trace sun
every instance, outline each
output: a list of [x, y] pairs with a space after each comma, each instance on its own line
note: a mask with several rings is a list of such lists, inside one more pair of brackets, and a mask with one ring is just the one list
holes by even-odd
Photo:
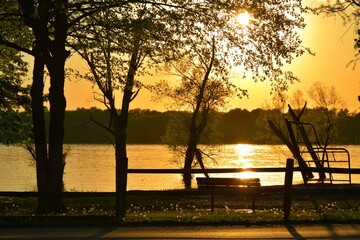
[[244, 25], [248, 25], [251, 18], [250, 14], [246, 11], [241, 13], [237, 16], [237, 20], [240, 24]]

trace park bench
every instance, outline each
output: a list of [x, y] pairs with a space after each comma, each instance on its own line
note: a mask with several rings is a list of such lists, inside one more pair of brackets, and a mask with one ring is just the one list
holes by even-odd
[[208, 192], [211, 196], [211, 211], [214, 212], [214, 195], [231, 194], [248, 195], [252, 196], [252, 211], [255, 212], [255, 197], [261, 184], [259, 178], [213, 178], [197, 177], [196, 179], [199, 190]]

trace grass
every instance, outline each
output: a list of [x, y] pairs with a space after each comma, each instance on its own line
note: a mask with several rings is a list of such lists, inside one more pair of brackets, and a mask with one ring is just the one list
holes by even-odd
[[[215, 212], [210, 212], [210, 196], [189, 196], [147, 195], [145, 196], [128, 196], [128, 206], [126, 217], [121, 221], [116, 221], [114, 207], [116, 201], [112, 198], [101, 197], [93, 198], [65, 198], [64, 201], [67, 207], [66, 213], [58, 214], [39, 215], [35, 214], [37, 202], [35, 198], [29, 197], [25, 198], [15, 197], [0, 197], [0, 226], [92, 226], [115, 225], [199, 225], [225, 225], [248, 224], [276, 224], [283, 223], [282, 196], [278, 195], [261, 196], [256, 198], [256, 213], [251, 212], [251, 198], [244, 196], [215, 196]], [[306, 196], [294, 194], [290, 219], [294, 223], [337, 223], [360, 222], [360, 194], [349, 194], [326, 195], [313, 194]]]

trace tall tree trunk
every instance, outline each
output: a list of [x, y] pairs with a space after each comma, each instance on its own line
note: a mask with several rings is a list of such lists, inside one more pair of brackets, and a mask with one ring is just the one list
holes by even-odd
[[[120, 220], [125, 217], [126, 211], [126, 202], [127, 180], [127, 176], [128, 162], [126, 144], [126, 133], [128, 117], [128, 108], [122, 108], [120, 114], [117, 118], [116, 125], [117, 125], [116, 136], [116, 141], [115, 139], [116, 145], [115, 153], [116, 163], [116, 195], [117, 193], [116, 202], [116, 218]], [[123, 107], [130, 102], [126, 103], [123, 103]]]
[[63, 178], [65, 163], [63, 152], [64, 126], [63, 126], [65, 115], [66, 101], [63, 93], [64, 85], [64, 80], [63, 75], [60, 70], [56, 75], [51, 76], [51, 86], [49, 91], [50, 113], [49, 138], [49, 155], [48, 174], [49, 204], [49, 208], [56, 212], [61, 212], [65, 210], [64, 204], [60, 195], [64, 188], [63, 183]]
[[[215, 57], [215, 40], [213, 37], [212, 42], [211, 57], [209, 63], [206, 67], [206, 71], [203, 78], [201, 86], [200, 86], [196, 104], [190, 123], [189, 128], [189, 133], [190, 135], [187, 147], [184, 165], [185, 170], [191, 169], [194, 158], [197, 151], [197, 146], [199, 139], [199, 137], [204, 128], [205, 128], [207, 119], [206, 120], [206, 115], [203, 115], [203, 119], [201, 120], [200, 124], [197, 124], [197, 121], [201, 106], [204, 99], [204, 95], [212, 68], [214, 63]], [[190, 173], [184, 173], [183, 178], [184, 183], [186, 188], [191, 188], [191, 180], [192, 178]], [[207, 111], [204, 108], [203, 111]], [[207, 174], [204, 175], [208, 177]], [[200, 163], [200, 165], [204, 165]]]
[[[184, 170], [191, 170], [195, 154], [196, 150], [196, 143], [194, 140], [190, 140], [187, 146], [184, 165]], [[192, 173], [185, 172], [183, 175], [183, 180], [185, 188], [191, 188]]]
[[127, 180], [128, 161], [126, 147], [126, 143], [128, 119], [129, 109], [130, 103], [133, 98], [133, 91], [135, 80], [135, 76], [137, 68], [140, 43], [140, 38], [135, 37], [134, 42], [134, 46], [129, 64], [129, 68], [126, 80], [126, 84], [124, 89], [124, 93], [122, 101], [122, 106], [120, 114], [117, 119], [115, 128], [116, 138], [116, 196], [116, 215], [117, 219], [121, 219], [125, 217], [126, 211], [126, 202]]
[[35, 47], [34, 51], [35, 53], [33, 73], [33, 81], [31, 89], [32, 109], [33, 127], [33, 131], [36, 156], [36, 163], [37, 185], [39, 194], [38, 199], [38, 203], [37, 212], [42, 213], [46, 212], [47, 207], [46, 206], [47, 202], [44, 195], [47, 190], [47, 166], [48, 158], [47, 149], [46, 132], [44, 112], [43, 96], [44, 86], [43, 79], [44, 81], [44, 64], [43, 59], [39, 55]]
[[[184, 165], [184, 170], [191, 170], [192, 166], [192, 165], [196, 151], [199, 133], [199, 131], [197, 125], [197, 120], [200, 109], [201, 102], [202, 100], [203, 90], [201, 90], [199, 95], [201, 95], [202, 96], [198, 96], [197, 104], [192, 116], [189, 127], [189, 138], [186, 151]], [[186, 189], [187, 188], [191, 188], [191, 184], [192, 174], [187, 172], [186, 171], [183, 175], [183, 181]]]
[[[64, 94], [65, 69], [65, 62], [69, 54], [65, 48], [68, 27], [67, 22], [67, 12], [66, 14], [68, 0], [48, 1], [18, 0], [24, 22], [33, 30], [35, 41], [34, 83], [32, 87], [34, 131], [34, 138], [36, 151], [38, 187], [40, 193], [38, 210], [41, 212], [56, 212], [63, 211], [65, 208], [60, 195], [63, 189], [64, 158], [63, 153], [64, 126], [63, 125], [65, 114], [66, 102]], [[46, 144], [43, 101], [43, 75], [44, 63], [50, 74], [50, 87], [49, 91], [50, 111], [49, 142], [49, 148], [47, 153]]]
[[126, 145], [128, 117], [129, 110], [129, 106], [131, 101], [132, 91], [125, 89], [122, 103], [122, 107], [120, 115], [116, 116], [116, 109], [114, 109], [113, 114], [114, 119], [116, 119], [115, 124], [115, 144], [116, 172], [116, 218], [120, 220], [125, 217], [127, 205], [126, 207], [127, 176], [128, 161]]
[[64, 128], [64, 124], [66, 104], [66, 100], [64, 94], [65, 70], [65, 62], [69, 54], [66, 50], [65, 45], [67, 34], [66, 17], [65, 12], [58, 9], [56, 16], [54, 25], [55, 29], [55, 37], [51, 46], [50, 53], [46, 59], [46, 64], [49, 70], [50, 76], [50, 87], [49, 91], [50, 113], [49, 138], [49, 164], [48, 168], [49, 200], [50, 207], [53, 211], [58, 212], [66, 211], [60, 194], [62, 193], [64, 187], [63, 182], [63, 178], [65, 162], [63, 151]]
[[[185, 155], [184, 168], [186, 170], [191, 170], [195, 156], [200, 166], [203, 170], [205, 170], [205, 166], [203, 162], [201, 153], [197, 146], [199, 139], [199, 137], [204, 128], [206, 124], [206, 119], [202, 119], [201, 123], [197, 126], [196, 121], [192, 121], [191, 124], [190, 129], [190, 135]], [[186, 172], [183, 175], [183, 180], [185, 188], [191, 188], [192, 173]], [[198, 118], [196, 117], [198, 112], [194, 112], [193, 115], [193, 119], [194, 119]], [[204, 173], [205, 177], [209, 177], [208, 173]]]

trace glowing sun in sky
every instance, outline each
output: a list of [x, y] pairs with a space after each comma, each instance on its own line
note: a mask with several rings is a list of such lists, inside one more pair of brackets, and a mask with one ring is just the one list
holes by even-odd
[[247, 25], [248, 25], [251, 18], [250, 14], [246, 11], [241, 13], [237, 16], [237, 20], [240, 24]]

